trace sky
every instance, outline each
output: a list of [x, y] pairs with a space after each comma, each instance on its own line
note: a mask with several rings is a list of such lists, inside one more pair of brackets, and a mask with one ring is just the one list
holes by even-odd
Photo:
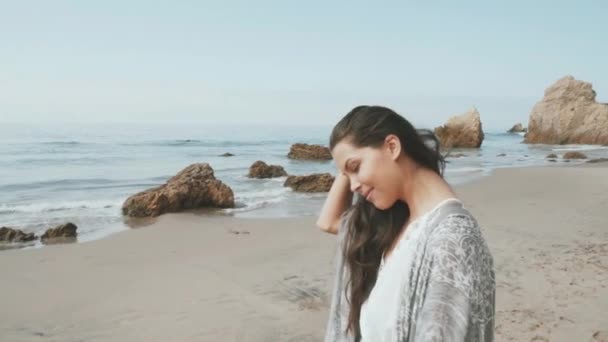
[[608, 2], [602, 1], [367, 1], [211, 1], [27, 1], [0, 1], [0, 123], [153, 123], [333, 125], [354, 106], [365, 104], [387, 105], [420, 127], [436, 127], [452, 116], [477, 107], [486, 130], [504, 131], [517, 122], [527, 123], [532, 106], [542, 98], [544, 89], [566, 74], [592, 83], [600, 102], [608, 102], [608, 47], [606, 43]]

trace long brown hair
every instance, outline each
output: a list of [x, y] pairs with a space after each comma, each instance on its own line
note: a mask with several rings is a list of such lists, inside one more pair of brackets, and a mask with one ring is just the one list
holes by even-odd
[[[410, 214], [408, 204], [398, 200], [390, 209], [380, 210], [361, 196], [357, 196], [355, 203], [350, 209], [347, 230], [345, 238], [344, 257], [350, 273], [345, 289], [350, 308], [346, 332], [351, 331], [359, 340], [360, 336], [359, 318], [362, 305], [368, 297], [376, 281], [379, 267], [383, 253], [391, 246], [401, 231]], [[439, 151], [439, 142], [433, 133], [427, 130], [416, 130], [410, 122], [390, 109], [379, 106], [358, 106], [353, 109], [334, 126], [330, 139], [330, 150], [345, 139], [356, 147], [381, 147], [388, 135], [396, 135], [401, 143], [402, 151], [420, 166], [427, 168], [442, 176], [445, 165], [445, 161]]]

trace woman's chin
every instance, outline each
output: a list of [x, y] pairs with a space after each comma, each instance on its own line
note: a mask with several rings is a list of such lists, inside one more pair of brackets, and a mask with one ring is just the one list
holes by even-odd
[[386, 201], [378, 201], [374, 199], [371, 199], [373, 200], [369, 202], [377, 209], [380, 210], [387, 210], [393, 207], [397, 201], [398, 200], [388, 202]]
[[390, 208], [392, 206], [386, 205], [386, 203], [381, 202], [377, 203], [377, 202], [372, 200], [372, 201], [369, 202], [377, 209], [380, 210], [386, 210]]

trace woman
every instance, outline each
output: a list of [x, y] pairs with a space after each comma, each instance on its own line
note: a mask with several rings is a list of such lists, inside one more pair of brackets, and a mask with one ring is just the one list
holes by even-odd
[[[361, 106], [353, 109], [334, 127], [330, 139], [331, 153], [340, 171], [329, 193], [317, 223], [321, 229], [339, 236], [340, 247], [337, 259], [337, 269], [332, 302], [325, 341], [493, 341], [495, 284], [492, 257], [475, 220], [442, 177], [444, 161], [439, 151], [438, 141], [430, 132], [424, 137], [405, 119], [388, 108], [376, 106]], [[359, 196], [351, 207], [353, 192]]]

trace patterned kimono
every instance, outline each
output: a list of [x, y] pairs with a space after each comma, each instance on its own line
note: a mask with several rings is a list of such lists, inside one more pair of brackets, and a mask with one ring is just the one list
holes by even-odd
[[[419, 230], [404, 248], [412, 248], [404, 265], [404, 280], [400, 285], [398, 313], [386, 317], [394, 317], [394, 321], [387, 322], [380, 341], [494, 341], [495, 285], [492, 257], [476, 221], [458, 200], [452, 199], [444, 202], [431, 212], [423, 224], [415, 228]], [[343, 256], [348, 215], [344, 215], [338, 236], [339, 246], [336, 258], [336, 271], [329, 318], [325, 338], [326, 342], [356, 341], [353, 335], [345, 333], [348, 318], [349, 308], [344, 289], [348, 279], [348, 271]]]

